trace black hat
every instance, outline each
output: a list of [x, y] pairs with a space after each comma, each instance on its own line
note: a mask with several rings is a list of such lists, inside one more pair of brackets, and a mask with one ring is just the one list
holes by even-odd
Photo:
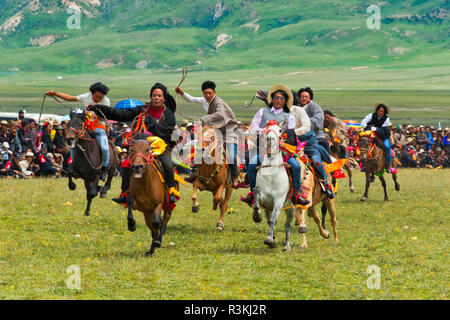
[[21, 154], [17, 153], [15, 153], [14, 156], [15, 159], [21, 159]]
[[46, 143], [42, 143], [41, 148], [42, 149], [48, 149], [48, 145]]

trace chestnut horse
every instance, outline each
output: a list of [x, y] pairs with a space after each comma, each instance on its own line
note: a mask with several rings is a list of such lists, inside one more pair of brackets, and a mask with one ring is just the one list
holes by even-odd
[[[383, 176], [386, 168], [386, 157], [384, 148], [379, 147], [376, 142], [376, 135], [371, 131], [360, 132], [357, 138], [359, 151], [360, 151], [360, 160], [365, 163], [365, 170], [366, 182], [365, 191], [361, 201], [366, 201], [368, 197], [368, 192], [370, 185], [375, 179], [375, 175], [378, 175], [380, 181], [381, 181], [384, 191], [384, 201], [388, 201], [388, 198], [386, 186], [386, 182]], [[395, 190], [400, 191], [400, 186], [397, 180], [397, 173], [391, 173], [395, 184]], [[383, 144], [380, 141], [379, 144]]]
[[[131, 166], [130, 181], [127, 200], [128, 208], [128, 229], [132, 232], [136, 230], [136, 223], [133, 216], [133, 209], [140, 211], [144, 214], [145, 221], [152, 234], [152, 242], [150, 250], [146, 252], [146, 256], [152, 256], [156, 248], [161, 247], [162, 242], [162, 238], [166, 231], [168, 222], [171, 216], [167, 195], [168, 189], [164, 182], [162, 174], [162, 168], [158, 160], [154, 157], [150, 143], [147, 141], [148, 135], [135, 136], [135, 141], [131, 145], [129, 157]], [[160, 216], [164, 210], [164, 217]]]
[[[218, 151], [218, 140], [214, 127], [206, 127], [204, 126], [202, 130], [201, 145], [202, 155], [202, 163], [199, 165], [195, 181], [193, 183], [192, 206], [192, 212], [197, 213], [200, 206], [198, 201], [197, 190], [203, 191], [205, 190], [210, 191], [213, 195], [213, 210], [217, 210], [218, 206], [220, 206], [220, 217], [216, 227], [219, 231], [223, 231], [224, 227], [224, 215], [228, 208], [228, 204], [233, 190], [230, 180], [230, 171], [226, 163], [224, 152]], [[225, 190], [225, 196], [223, 199], [222, 195]]]
[[[315, 208], [316, 205], [320, 203], [324, 204], [327, 209], [330, 213], [331, 222], [334, 234], [334, 242], [339, 243], [337, 232], [337, 223], [336, 216], [335, 199], [328, 199], [326, 195], [322, 190], [323, 187], [320, 182], [316, 174], [313, 170], [312, 166], [305, 164], [301, 159], [300, 163], [302, 170], [301, 175], [303, 179], [302, 184], [302, 192], [307, 192], [307, 198], [311, 202], [306, 206], [297, 206], [296, 215], [296, 221], [299, 226], [299, 231], [302, 236], [302, 241], [301, 248], [307, 248], [306, 234], [307, 230], [306, 221], [306, 212], [308, 212], [308, 216], [313, 217], [318, 226], [320, 235], [325, 239], [329, 239], [330, 233], [323, 226], [320, 218]], [[331, 177], [328, 173], [328, 180], [330, 186], [331, 184]], [[306, 159], [303, 156], [302, 159]]]

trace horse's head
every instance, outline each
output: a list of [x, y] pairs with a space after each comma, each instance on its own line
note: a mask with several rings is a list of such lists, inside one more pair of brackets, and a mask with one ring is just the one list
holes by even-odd
[[74, 146], [75, 140], [80, 134], [83, 129], [86, 116], [85, 112], [78, 109], [74, 109], [69, 112], [70, 119], [68, 123], [68, 132], [66, 137], [69, 145], [69, 147], [73, 148]]
[[368, 154], [370, 150], [373, 145], [374, 133], [371, 131], [363, 131], [358, 134], [357, 139], [358, 148], [360, 152], [360, 159], [363, 161], [367, 160]]
[[204, 126], [202, 127], [201, 136], [201, 145], [202, 151], [209, 150], [212, 152], [217, 146], [219, 140], [217, 135], [217, 131], [214, 125], [212, 126]]
[[135, 178], [142, 178], [144, 170], [150, 165], [154, 158], [152, 151], [151, 146], [146, 137], [138, 137], [131, 145], [129, 156], [131, 167]]
[[279, 151], [280, 142], [281, 136], [284, 130], [285, 125], [285, 121], [284, 121], [279, 124], [275, 123], [277, 122], [273, 120], [266, 123], [266, 124], [265, 130], [264, 128], [267, 156], [270, 158], [275, 153]]

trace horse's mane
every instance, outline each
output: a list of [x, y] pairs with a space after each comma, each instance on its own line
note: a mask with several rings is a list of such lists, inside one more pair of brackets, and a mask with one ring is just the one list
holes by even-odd
[[138, 132], [134, 137], [134, 140], [145, 140], [150, 137], [151, 137], [151, 135], [147, 133]]

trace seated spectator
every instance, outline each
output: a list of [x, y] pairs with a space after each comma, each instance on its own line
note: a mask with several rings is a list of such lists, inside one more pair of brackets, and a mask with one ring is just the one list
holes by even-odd
[[41, 150], [37, 155], [38, 162], [40, 169], [36, 172], [36, 176], [45, 176], [43, 177], [54, 176], [59, 175], [58, 169], [56, 167], [53, 162], [48, 155], [48, 147], [46, 144], [42, 144], [41, 149]]
[[36, 173], [39, 169], [39, 165], [35, 164], [34, 161], [35, 158], [33, 153], [31, 151], [27, 151], [25, 155], [25, 159], [21, 161], [20, 160], [20, 164], [21, 170], [24, 176], [24, 178], [34, 178], [35, 176], [35, 171]]

